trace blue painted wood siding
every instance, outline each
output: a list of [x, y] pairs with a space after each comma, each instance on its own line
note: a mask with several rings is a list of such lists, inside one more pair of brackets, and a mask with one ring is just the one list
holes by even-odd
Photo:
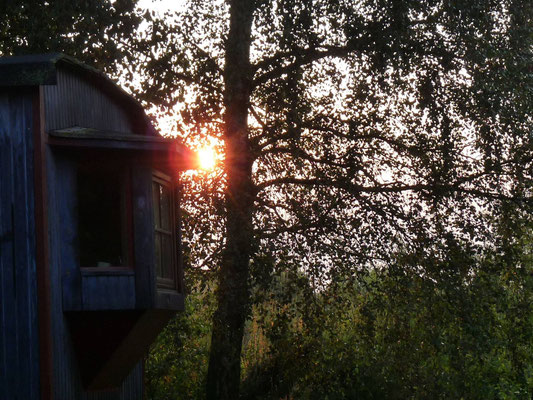
[[39, 360], [38, 337], [37, 293], [35, 251], [34, 176], [34, 166], [32, 112], [32, 92], [28, 90], [12, 90], [5, 89], [0, 92], [0, 398], [14, 400], [39, 399]]
[[93, 310], [129, 310], [135, 308], [135, 277], [133, 273], [126, 275], [91, 275], [82, 277], [82, 299], [84, 309]]
[[[83, 298], [98, 307], [108, 308], [108, 301], [118, 298], [105, 293], [109, 285], [105, 281], [101, 287], [95, 284], [106, 277], [83, 277], [80, 271], [77, 253], [76, 174], [76, 163], [62, 151], [61, 155], [48, 148], [47, 153], [47, 169], [49, 221], [50, 257], [51, 306], [53, 339], [53, 385], [54, 399], [107, 400], [137, 400], [143, 398], [143, 385], [142, 362], [136, 366], [118, 390], [110, 392], [96, 392], [92, 393], [84, 391], [74, 348], [70, 334], [65, 310], [83, 310]], [[134, 308], [133, 275], [124, 276], [127, 289], [118, 300], [126, 298], [123, 304], [116, 305]], [[102, 294], [107, 296], [98, 298]]]

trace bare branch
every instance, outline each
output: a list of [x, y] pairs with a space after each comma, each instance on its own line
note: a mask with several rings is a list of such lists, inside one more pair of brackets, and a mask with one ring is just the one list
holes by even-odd
[[[280, 177], [260, 183], [256, 185], [257, 191], [261, 191], [268, 187], [275, 185], [323, 186], [335, 188], [342, 190], [351, 194], [358, 195], [364, 193], [400, 193], [409, 191], [416, 192], [436, 192], [441, 194], [452, 193], [461, 193], [473, 195], [477, 197], [495, 200], [522, 202], [529, 204], [533, 202], [533, 198], [529, 197], [515, 197], [507, 196], [502, 194], [475, 189], [461, 187], [460, 184], [469, 180], [463, 177], [459, 182], [447, 184], [418, 184], [408, 185], [398, 182], [385, 185], [367, 186], [358, 185], [347, 181], [342, 181], [330, 179], [308, 178]], [[471, 177], [479, 177], [479, 173]]]
[[260, 156], [271, 154], [290, 154], [298, 158], [307, 160], [314, 163], [336, 167], [345, 168], [349, 167], [350, 165], [346, 163], [339, 163], [332, 160], [333, 159], [317, 158], [312, 156], [300, 148], [295, 148], [277, 147], [272, 149], [264, 150]]
[[264, 69], [271, 64], [287, 58], [295, 58], [295, 61], [286, 65], [280, 65], [256, 77], [253, 81], [252, 86], [256, 87], [270, 80], [278, 77], [289, 72], [294, 69], [328, 57], [344, 57], [358, 49], [352, 42], [345, 46], [324, 46], [321, 48], [316, 48], [298, 49], [294, 51], [285, 53], [280, 53], [272, 58], [257, 64], [255, 70], [257, 71], [259, 68]]

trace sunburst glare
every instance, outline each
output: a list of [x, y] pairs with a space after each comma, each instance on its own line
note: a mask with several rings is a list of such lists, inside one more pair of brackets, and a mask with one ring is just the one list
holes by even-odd
[[211, 170], [215, 167], [216, 161], [216, 155], [215, 151], [213, 147], [204, 147], [199, 150], [197, 154], [198, 154], [198, 160], [200, 168], [204, 170]]

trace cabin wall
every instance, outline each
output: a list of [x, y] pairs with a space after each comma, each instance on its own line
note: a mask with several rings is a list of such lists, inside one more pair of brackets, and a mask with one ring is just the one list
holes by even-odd
[[136, 282], [136, 307], [140, 309], [154, 308], [155, 271], [153, 267], [154, 261], [154, 243], [153, 220], [152, 187], [152, 170], [146, 166], [137, 166], [133, 167], [132, 176], [132, 188], [134, 219], [134, 249]]
[[[80, 270], [79, 263], [76, 169], [77, 156], [92, 157], [92, 153], [76, 153], [75, 147], [54, 147], [53, 136], [39, 137], [43, 132], [79, 127], [131, 135], [157, 135], [141, 108], [134, 101], [93, 71], [66, 63], [56, 62], [49, 83], [57, 76], [57, 85], [10, 88], [6, 86], [0, 87], [0, 399], [19, 400], [37, 400], [51, 392], [52, 399], [111, 400], [137, 400], [143, 398], [143, 366], [139, 359], [174, 313], [177, 306], [170, 299], [158, 300], [161, 294], [156, 289], [153, 267], [154, 246], [151, 198], [153, 157], [156, 153], [165, 166], [167, 153], [178, 154], [173, 145], [145, 140], [117, 141], [117, 148], [128, 147], [132, 152], [126, 152], [132, 172], [131, 205], [133, 211], [132, 230], [134, 269], [108, 272]], [[93, 350], [101, 351], [105, 365], [91, 370], [91, 361], [98, 361]], [[111, 390], [86, 392], [81, 380], [94, 388], [120, 387]], [[107, 151], [95, 147], [94, 154], [114, 157], [118, 150]], [[143, 155], [146, 164], [140, 163], [136, 155]], [[87, 372], [98, 372], [92, 381]], [[100, 321], [106, 316], [111, 328]], [[93, 319], [90, 325], [85, 322], [90, 313]], [[4, 80], [1, 85], [12, 85], [10, 80]], [[95, 327], [94, 331], [83, 329], [88, 326]]]
[[3, 89], [0, 93], [0, 298], [0, 397], [4, 399], [39, 399], [39, 362], [36, 265], [35, 254], [35, 210], [34, 187], [33, 117], [32, 100], [35, 95], [35, 91], [19, 88], [15, 90]]
[[84, 392], [78, 362], [71, 336], [66, 315], [64, 311], [64, 301], [70, 302], [74, 305], [71, 310], [81, 306], [82, 292], [63, 293], [64, 291], [79, 286], [72, 283], [82, 279], [79, 269], [79, 263], [77, 255], [77, 231], [75, 190], [76, 186], [75, 177], [75, 163], [69, 158], [48, 149], [47, 157], [48, 204], [49, 210], [51, 305], [53, 340], [53, 381], [54, 399], [109, 400], [137, 400], [143, 397], [143, 382], [142, 363], [138, 363], [118, 390], [107, 392]]
[[45, 130], [47, 131], [76, 127], [91, 128], [106, 131], [112, 131], [124, 133], [130, 133], [145, 134], [134, 130], [143, 129], [142, 124], [135, 124], [130, 113], [118, 102], [105, 93], [97, 86], [80, 76], [64, 68], [57, 68], [57, 85], [50, 85], [44, 86], [45, 121]]

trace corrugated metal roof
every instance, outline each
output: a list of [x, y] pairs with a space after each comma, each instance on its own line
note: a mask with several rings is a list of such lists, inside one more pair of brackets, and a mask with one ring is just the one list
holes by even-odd
[[50, 53], [44, 54], [4, 57], [0, 57], [0, 87], [54, 85], [57, 83], [57, 70], [58, 66], [67, 68], [98, 84], [99, 88], [108, 94], [126, 103], [127, 107], [133, 107], [135, 111], [144, 110], [140, 103], [122, 89], [104, 74], [96, 69], [82, 63], [74, 58], [61, 53]]
[[116, 132], [103, 131], [87, 128], [74, 127], [70, 129], [54, 131], [51, 136], [56, 138], [60, 137], [74, 139], [90, 138], [92, 141], [105, 139], [106, 143], [110, 143], [114, 140], [129, 142], [145, 142], [153, 145], [168, 146], [170, 152], [177, 153], [183, 158], [182, 162], [187, 165], [184, 169], [193, 167], [194, 154], [177, 139], [170, 140], [162, 138], [152, 125], [141, 104], [100, 71], [82, 63], [74, 58], [61, 53], [44, 54], [4, 57], [0, 57], [0, 88], [5, 87], [35, 86], [46, 85], [56, 85], [58, 80], [58, 68], [64, 68], [85, 79], [99, 90], [116, 100], [136, 119], [138, 131], [151, 138], [137, 138], [138, 135], [117, 136]]

